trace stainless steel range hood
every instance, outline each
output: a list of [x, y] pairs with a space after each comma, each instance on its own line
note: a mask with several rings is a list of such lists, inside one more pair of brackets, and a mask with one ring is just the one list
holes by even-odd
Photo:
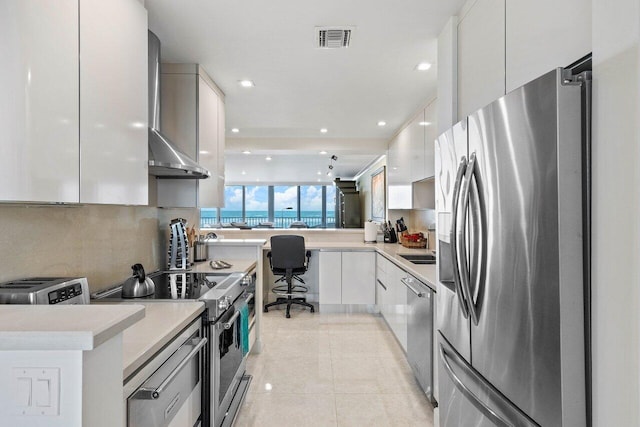
[[209, 178], [211, 175], [209, 171], [201, 166], [173, 144], [170, 139], [161, 133], [160, 128], [160, 39], [149, 30], [148, 34], [149, 100], [149, 173], [159, 178], [202, 179]]

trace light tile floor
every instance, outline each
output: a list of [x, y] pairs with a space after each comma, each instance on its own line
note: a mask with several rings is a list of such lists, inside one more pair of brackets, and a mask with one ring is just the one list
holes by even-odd
[[369, 314], [326, 314], [292, 309], [290, 319], [286, 319], [283, 310], [273, 309], [263, 315], [263, 350], [261, 354], [248, 356], [247, 371], [254, 379], [235, 423], [236, 427], [247, 426], [415, 426], [428, 427], [433, 425], [433, 409], [415, 381], [403, 351], [381, 317]]

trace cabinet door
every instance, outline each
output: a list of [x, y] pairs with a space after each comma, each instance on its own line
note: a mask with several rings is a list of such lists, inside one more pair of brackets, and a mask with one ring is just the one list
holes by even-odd
[[554, 68], [566, 66], [591, 52], [591, 3], [583, 0], [567, 0], [560, 2], [552, 0], [540, 0], [533, 2], [514, 1], [506, 3], [506, 91], [508, 92], [521, 86]]
[[409, 124], [408, 127], [410, 139], [409, 156], [406, 163], [410, 164], [410, 182], [421, 180], [425, 178], [425, 127], [424, 110], [421, 110]]
[[424, 159], [424, 178], [435, 177], [435, 141], [438, 136], [437, 130], [438, 128], [437, 122], [438, 104], [437, 98], [427, 106], [424, 111], [424, 116], [426, 125], [425, 130]]
[[146, 205], [148, 200], [148, 79], [147, 55], [148, 37], [147, 12], [138, 0], [80, 0], [80, 147], [80, 203], [91, 203]]
[[388, 321], [394, 334], [404, 350], [406, 351], [407, 345], [407, 288], [400, 280], [406, 276], [405, 271], [391, 263], [392, 266], [389, 275], [389, 286], [388, 288], [390, 293], [389, 297], [390, 301], [389, 308], [391, 322]]
[[224, 197], [225, 175], [225, 161], [226, 133], [226, 121], [225, 104], [223, 98], [219, 96], [218, 101], [219, 104], [218, 109], [218, 165], [217, 170], [218, 174], [217, 179], [217, 192], [218, 198], [216, 206], [224, 207]]
[[[386, 275], [387, 266], [385, 262], [385, 258], [380, 254], [376, 254], [376, 303], [382, 312], [383, 299], [385, 292], [381, 292], [386, 288], [387, 274]], [[383, 287], [380, 287], [380, 283], [382, 283]]]
[[[161, 131], [181, 150], [193, 159], [197, 159], [197, 116], [198, 76], [194, 73], [161, 72]], [[167, 207], [197, 207], [198, 180], [185, 179], [157, 179], [158, 206]]]
[[505, 94], [505, 0], [477, 0], [468, 12], [460, 21], [458, 27], [458, 117], [464, 117], [484, 106]]
[[319, 304], [342, 304], [342, 256], [341, 252], [328, 252], [320, 251], [318, 256], [319, 270]]
[[0, 127], [2, 131], [0, 138], [0, 201], [79, 202], [79, 107], [78, 4], [76, 0], [62, 0], [51, 2], [27, 0], [0, 2], [0, 56], [2, 60], [0, 67]]
[[203, 180], [199, 180], [199, 206], [204, 207], [217, 207], [219, 198], [218, 189], [218, 177], [217, 173], [218, 163], [218, 148], [219, 128], [218, 117], [220, 104], [217, 93], [210, 87], [203, 78], [198, 76], [198, 161], [200, 165], [208, 169], [211, 173], [211, 177]]
[[341, 294], [342, 304], [375, 304], [375, 275], [376, 271], [375, 262], [375, 252], [342, 252], [342, 290]]

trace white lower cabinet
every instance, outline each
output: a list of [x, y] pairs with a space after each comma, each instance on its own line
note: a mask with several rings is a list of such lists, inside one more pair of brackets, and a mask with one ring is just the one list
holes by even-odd
[[405, 286], [400, 280], [408, 274], [406, 272], [382, 256], [378, 254], [378, 262], [376, 286], [377, 294], [377, 303], [382, 315], [404, 350], [406, 351], [407, 347], [407, 326], [408, 322], [407, 313], [407, 291]]
[[357, 252], [325, 251], [319, 251], [319, 304], [376, 304], [375, 276], [376, 269], [375, 264], [375, 252], [366, 251]]

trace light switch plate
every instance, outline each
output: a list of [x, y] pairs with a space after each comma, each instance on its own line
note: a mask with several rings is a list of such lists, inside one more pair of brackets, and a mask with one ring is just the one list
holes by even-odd
[[52, 368], [17, 367], [12, 369], [11, 373], [12, 385], [12, 393], [14, 397], [14, 413], [27, 416], [54, 416], [59, 415], [60, 368]]

